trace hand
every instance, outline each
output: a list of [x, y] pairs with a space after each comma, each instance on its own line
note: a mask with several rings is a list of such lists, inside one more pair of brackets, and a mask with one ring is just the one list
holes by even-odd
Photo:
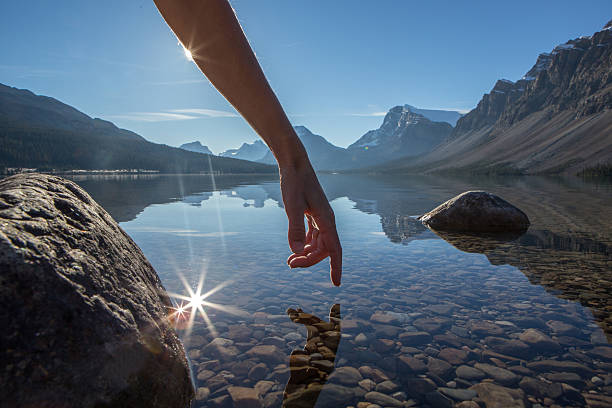
[[[341, 284], [342, 262], [342, 250], [336, 229], [334, 214], [313, 170], [310, 163], [300, 168], [280, 169], [281, 181], [281, 190], [286, 213], [289, 221], [288, 240], [293, 254], [289, 256], [287, 263], [291, 268], [311, 266], [330, 256], [330, 275], [332, 283], [336, 286]], [[306, 216], [308, 223], [308, 232], [305, 231], [304, 216]]]

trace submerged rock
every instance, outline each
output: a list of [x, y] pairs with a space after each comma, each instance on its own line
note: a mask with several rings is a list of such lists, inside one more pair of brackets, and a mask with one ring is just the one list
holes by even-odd
[[465, 232], [500, 232], [523, 231], [529, 227], [530, 223], [528, 217], [519, 209], [496, 195], [482, 191], [467, 191], [447, 201], [419, 218], [422, 222], [433, 230]]
[[33, 174], [15, 176], [0, 181], [0, 324], [3, 329], [0, 344], [2, 367], [0, 371], [0, 406], [151, 407], [185, 407], [194, 394], [183, 348], [167, 317], [170, 301], [155, 271], [135, 244], [102, 207], [73, 182], [54, 176]]

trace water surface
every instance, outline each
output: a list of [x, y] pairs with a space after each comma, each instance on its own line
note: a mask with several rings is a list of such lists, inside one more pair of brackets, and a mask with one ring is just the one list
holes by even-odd
[[[503, 406], [612, 406], [612, 349], [609, 344], [612, 333], [612, 185], [586, 183], [578, 179], [508, 178], [375, 177], [321, 174], [321, 182], [333, 206], [344, 251], [344, 269], [341, 288], [331, 286], [326, 263], [304, 270], [290, 270], [285, 262], [289, 254], [286, 238], [287, 223], [275, 178], [152, 175], [148, 176], [80, 177], [76, 179], [123, 227], [147, 255], [169, 292], [186, 295], [205, 276], [202, 293], [220, 287], [207, 300], [217, 305], [204, 307], [208, 322], [199, 315], [190, 330], [179, 330], [189, 355], [198, 392], [195, 407], [266, 406], [367, 406], [366, 402], [386, 406], [449, 406], [468, 399], [492, 406], [501, 397]], [[480, 188], [498, 194], [526, 212], [533, 224], [521, 237], [479, 237], [451, 234], [435, 234], [414, 218], [461, 192]]]

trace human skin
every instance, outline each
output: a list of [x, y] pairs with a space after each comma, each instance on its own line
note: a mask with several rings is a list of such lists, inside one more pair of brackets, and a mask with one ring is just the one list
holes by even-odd
[[[311, 266], [330, 256], [330, 276], [333, 284], [339, 286], [341, 281], [342, 263], [342, 250], [336, 228], [334, 214], [321, 187], [304, 148], [276, 96], [267, 81], [228, 0], [153, 0], [163, 17], [185, 48], [191, 52], [194, 62], [221, 94], [232, 104], [270, 148], [278, 163], [282, 196], [289, 223], [288, 240], [292, 253], [286, 261], [291, 268]], [[304, 224], [305, 215], [308, 226], [307, 233]]]

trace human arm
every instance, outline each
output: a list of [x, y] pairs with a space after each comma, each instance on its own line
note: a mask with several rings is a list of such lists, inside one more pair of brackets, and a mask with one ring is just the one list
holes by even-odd
[[[289, 223], [288, 238], [290, 247], [293, 253], [288, 260], [289, 267], [308, 267], [329, 256], [331, 280], [336, 285], [340, 285], [342, 265], [342, 251], [335, 225], [334, 214], [316, 176], [304, 147], [297, 136], [276, 96], [267, 81], [237, 19], [231, 6], [227, 0], [154, 0], [160, 12], [185, 48], [190, 51], [195, 63], [217, 89], [237, 110], [268, 145], [278, 162], [283, 200]], [[309, 231], [307, 235], [304, 226], [304, 215], [308, 216]]]

